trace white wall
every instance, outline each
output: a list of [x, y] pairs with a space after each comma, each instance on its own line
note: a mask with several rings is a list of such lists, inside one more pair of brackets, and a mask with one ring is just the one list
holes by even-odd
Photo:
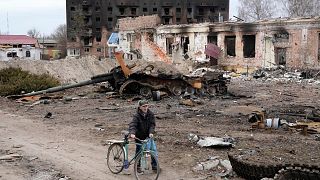
[[[15, 59], [12, 57], [7, 57], [7, 54], [11, 52], [16, 52], [17, 56], [17, 58], [25, 59], [30, 60], [40, 60], [41, 50], [40, 48], [30, 47], [23, 47], [21, 48], [12, 48], [4, 49], [0, 50], [0, 61], [9, 61], [11, 59]], [[26, 57], [26, 52], [29, 51], [30, 51], [30, 57]]]

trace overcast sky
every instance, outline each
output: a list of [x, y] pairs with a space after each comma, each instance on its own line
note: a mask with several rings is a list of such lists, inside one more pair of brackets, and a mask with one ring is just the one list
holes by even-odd
[[[61, 24], [66, 24], [66, 0], [0, 0], [0, 33], [5, 35], [8, 31], [10, 35], [11, 34], [27, 34], [27, 31], [34, 28], [39, 31], [43, 35], [50, 35]], [[237, 14], [236, 10], [238, 5], [238, 0], [230, 0], [230, 17]]]

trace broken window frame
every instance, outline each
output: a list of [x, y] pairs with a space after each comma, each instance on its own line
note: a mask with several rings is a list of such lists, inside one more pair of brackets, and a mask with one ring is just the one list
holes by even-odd
[[[256, 52], [255, 53], [256, 49], [256, 35], [244, 35], [242, 36], [243, 46], [243, 54], [244, 58], [255, 58]], [[251, 43], [253, 43], [254, 44], [252, 48]]]
[[[225, 36], [225, 40], [226, 52], [227, 57], [236, 57], [236, 35], [227, 35], [229, 36]], [[234, 43], [232, 43], [232, 46], [229, 46], [228, 44], [228, 39], [230, 39], [229, 41], [234, 41]]]

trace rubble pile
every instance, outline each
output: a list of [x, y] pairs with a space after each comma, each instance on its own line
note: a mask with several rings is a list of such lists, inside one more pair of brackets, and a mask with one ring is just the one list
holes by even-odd
[[22, 59], [7, 61], [0, 61], [0, 69], [11, 67], [19, 67], [23, 70], [28, 71], [34, 74], [49, 74], [59, 79], [62, 84], [74, 83], [90, 79], [91, 77], [99, 74], [103, 74], [109, 72], [115, 65], [115, 61], [105, 60], [99, 60], [92, 56], [88, 56], [81, 58], [77, 59], [73, 58], [68, 58], [57, 60], [50, 61], [42, 60], [20, 60]]
[[252, 73], [252, 77], [265, 82], [271, 81], [287, 83], [293, 82], [292, 83], [312, 84], [320, 84], [320, 80], [316, 77], [320, 75], [320, 73], [316, 73], [312, 76], [306, 74], [310, 74], [306, 71], [297, 71], [299, 70], [290, 71], [284, 68], [278, 67], [280, 68], [264, 69], [259, 69]]

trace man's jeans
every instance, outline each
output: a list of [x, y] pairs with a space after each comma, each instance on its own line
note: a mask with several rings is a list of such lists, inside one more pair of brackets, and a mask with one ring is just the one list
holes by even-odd
[[[152, 164], [152, 168], [156, 168], [157, 165], [155, 160], [152, 156], [151, 160], [152, 158], [151, 166]], [[141, 145], [136, 144], [136, 154], [138, 154], [141, 149]], [[138, 167], [140, 167], [140, 162], [138, 162]]]

